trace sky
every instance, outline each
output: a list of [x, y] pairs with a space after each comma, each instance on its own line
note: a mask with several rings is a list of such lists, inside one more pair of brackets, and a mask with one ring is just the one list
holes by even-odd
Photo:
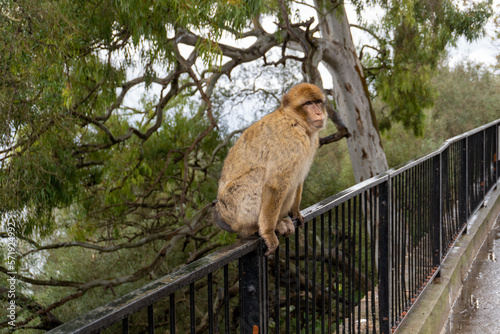
[[[500, 42], [495, 42], [492, 40], [495, 35], [493, 22], [490, 20], [485, 28], [486, 34], [483, 38], [471, 43], [464, 38], [460, 38], [456, 47], [449, 47], [449, 65], [452, 66], [467, 60], [488, 65], [492, 65], [496, 64], [496, 55], [500, 54]], [[361, 32], [357, 29], [353, 28], [351, 31], [355, 45], [364, 41], [367, 41], [368, 34]], [[356, 16], [353, 5], [347, 4], [346, 9], [348, 17], [351, 23], [356, 23]], [[497, 12], [500, 12], [500, 0], [493, 0], [493, 6]], [[374, 13], [372, 19], [364, 17], [367, 21], [377, 20], [378, 11], [375, 9], [370, 13]], [[475, 0], [478, 1], [485, 1], [483, 0]]]

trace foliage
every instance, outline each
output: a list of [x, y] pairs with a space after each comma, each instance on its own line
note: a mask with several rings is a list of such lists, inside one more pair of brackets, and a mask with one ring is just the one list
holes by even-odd
[[[19, 316], [16, 329], [46, 330], [168, 272], [186, 262], [191, 262], [218, 247], [234, 241], [234, 236], [213, 228], [207, 218], [216, 190], [221, 164], [236, 135], [233, 112], [241, 104], [243, 113], [251, 114], [246, 121], [272, 109], [286, 89], [301, 79], [296, 63], [308, 60], [293, 52], [281, 53], [276, 61], [270, 57], [274, 47], [294, 42], [282, 11], [275, 1], [109, 0], [100, 1], [0, 0], [0, 236], [6, 239], [5, 222], [15, 216], [18, 247]], [[458, 35], [467, 33], [462, 12], [417, 7], [418, 2], [407, 2], [415, 7], [386, 5], [387, 16], [379, 30], [386, 41], [380, 44], [392, 49], [385, 57], [368, 59], [381, 68], [370, 78], [373, 87], [385, 103], [398, 112], [390, 116], [418, 128], [422, 118], [419, 112], [432, 96], [425, 88], [442, 45], [437, 42], [440, 36], [444, 45]], [[323, 146], [304, 190], [304, 205], [311, 204], [350, 185], [353, 179], [343, 144], [334, 150]], [[250, 48], [238, 48], [218, 43], [225, 34], [257, 39]], [[249, 22], [261, 14], [277, 15], [277, 32], [267, 33], [255, 19], [252, 28]], [[471, 10], [471, 23], [478, 24], [488, 15], [485, 7]], [[450, 18], [456, 14], [458, 24], [447, 32], [438, 17]], [[437, 14], [435, 31], [426, 30], [424, 17], [430, 13]], [[241, 65], [256, 62], [267, 67], [258, 74]], [[296, 32], [306, 33], [307, 23], [301, 22], [292, 25]], [[403, 92], [391, 92], [390, 85], [405, 87]], [[0, 284], [1, 300], [6, 301], [3, 280]], [[0, 270], [6, 274], [3, 254]], [[436, 119], [446, 118], [436, 109]], [[410, 100], [414, 93], [422, 100]], [[274, 65], [286, 64], [285, 71]], [[407, 115], [400, 112], [408, 104]], [[6, 244], [0, 243], [1, 255]], [[478, 82], [487, 76], [478, 75]]]
[[426, 110], [425, 116], [424, 136], [418, 137], [408, 132], [402, 127], [398, 125], [383, 133], [385, 150], [390, 166], [394, 167], [438, 148], [445, 140], [495, 120], [499, 118], [498, 107], [500, 102], [498, 93], [500, 78], [480, 64], [463, 63], [451, 68], [446, 64], [440, 64], [437, 76], [432, 81], [433, 88], [438, 94], [433, 108]]
[[378, 3], [384, 10], [384, 15], [380, 24], [372, 24], [370, 28], [377, 36], [377, 47], [378, 51], [375, 56], [368, 54], [365, 60], [367, 78], [371, 85], [375, 96], [383, 102], [384, 116], [378, 120], [382, 129], [390, 127], [393, 122], [400, 122], [407, 128], [411, 128], [416, 135], [423, 135], [423, 128], [424, 110], [432, 106], [436, 98], [435, 91], [430, 84], [440, 62], [446, 54], [447, 46], [454, 45], [460, 36], [464, 36], [467, 41], [475, 40], [484, 33], [484, 23], [492, 14], [490, 2], [468, 3], [463, 9], [457, 2], [449, 1], [406, 0], [408, 1], [383, 1]]
[[[206, 40], [199, 42], [197, 50], [200, 61], [207, 63], [220, 54], [215, 43], [227, 29], [237, 34], [261, 8], [261, 1], [138, 1], [134, 0], [80, 1], [1, 1], [0, 22], [0, 211], [3, 232], [7, 218], [16, 216], [16, 233], [19, 239], [19, 282], [32, 282], [19, 287], [19, 301], [32, 294], [36, 307], [24, 307], [25, 311], [19, 310], [17, 328], [27, 325], [42, 329], [67, 320], [135, 287], [156, 276], [168, 272], [178, 264], [194, 260], [224, 242], [232, 242], [234, 238], [218, 237], [206, 219], [206, 206], [214, 199], [221, 162], [232, 140], [224, 141], [225, 133], [216, 131], [218, 111], [212, 109], [204, 89], [193, 88], [200, 83], [186, 62], [195, 60], [183, 58], [175, 42], [176, 31], [187, 28], [201, 31]], [[52, 323], [46, 316], [55, 315], [58, 320]], [[111, 271], [114, 263], [127, 264]], [[70, 302], [83, 294], [85, 298], [76, 303]], [[51, 308], [68, 303], [51, 314]], [[164, 263], [165, 254], [170, 254], [168, 263]], [[102, 298], [103, 291], [112, 292]]]
[[[500, 86], [500, 77], [491, 70], [480, 64], [468, 63], [461, 63], [452, 68], [445, 63], [441, 63], [435, 76], [431, 82], [432, 89], [436, 91], [437, 98], [433, 107], [424, 111], [422, 136], [417, 136], [399, 123], [394, 124], [391, 128], [382, 131], [382, 139], [389, 166], [393, 168], [439, 148], [445, 140], [495, 120], [499, 118], [500, 97], [498, 93]], [[304, 187], [303, 204], [304, 208], [354, 185], [354, 180], [348, 160], [347, 146], [343, 143], [332, 147], [324, 147], [320, 148]], [[374, 100], [374, 109], [381, 110], [382, 101]]]

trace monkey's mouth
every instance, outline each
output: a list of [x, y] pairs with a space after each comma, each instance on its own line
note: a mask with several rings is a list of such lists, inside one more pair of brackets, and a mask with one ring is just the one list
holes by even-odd
[[312, 122], [312, 125], [317, 128], [323, 128], [325, 124], [325, 121], [323, 120], [316, 120]]

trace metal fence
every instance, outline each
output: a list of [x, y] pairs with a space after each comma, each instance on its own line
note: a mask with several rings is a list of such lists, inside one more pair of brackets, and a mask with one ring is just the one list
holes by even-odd
[[481, 205], [488, 191], [495, 187], [499, 178], [499, 134], [500, 120], [448, 140], [438, 151], [370, 179], [304, 210], [305, 226], [289, 238], [281, 238], [279, 247], [273, 256], [265, 257], [263, 241], [256, 237], [243, 240], [213, 253], [137, 290], [54, 329], [50, 333], [132, 332], [190, 333], [388, 333], [396, 331], [429, 282], [439, 274], [441, 263], [459, 236], [467, 227], [467, 221]]

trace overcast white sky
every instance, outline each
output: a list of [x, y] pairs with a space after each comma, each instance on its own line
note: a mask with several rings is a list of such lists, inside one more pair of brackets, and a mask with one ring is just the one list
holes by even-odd
[[[467, 42], [463, 37], [458, 42], [456, 48], [449, 48], [450, 64], [452, 66], [462, 61], [469, 60], [488, 65], [492, 65], [496, 64], [496, 55], [500, 53], [500, 42], [492, 40], [494, 36], [494, 26], [490, 19], [490, 21], [486, 27], [486, 36], [479, 40], [472, 43]], [[368, 37], [366, 33], [361, 32], [356, 28], [351, 29], [355, 45], [361, 41], [366, 40]], [[351, 23], [356, 23], [356, 15], [352, 6], [348, 4], [346, 6], [348, 17]], [[497, 12], [500, 12], [500, 0], [494, 0], [493, 5]], [[377, 10], [373, 10], [373, 20], [377, 20]], [[486, 0], [474, 0], [480, 2]], [[371, 21], [369, 18], [367, 21]], [[366, 15], [364, 17], [366, 20]]]

